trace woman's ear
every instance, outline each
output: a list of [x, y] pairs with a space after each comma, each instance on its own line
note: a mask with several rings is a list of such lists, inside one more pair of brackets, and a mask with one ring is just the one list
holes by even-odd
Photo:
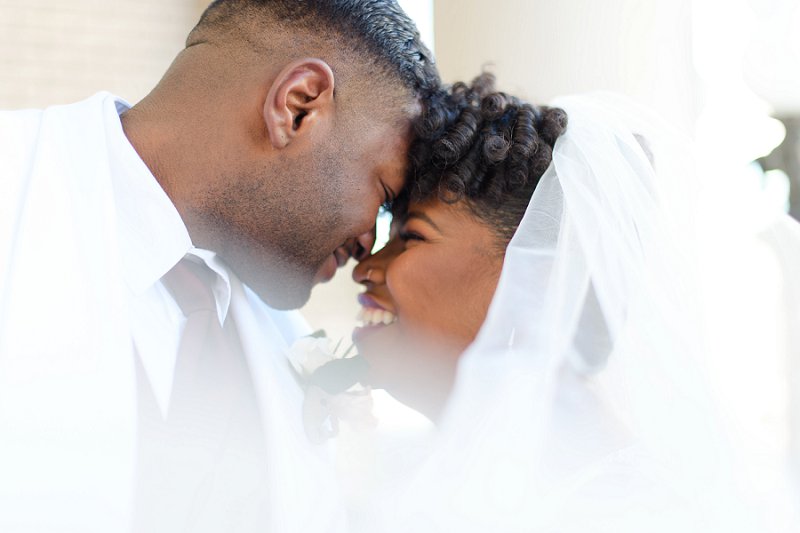
[[334, 76], [329, 64], [319, 59], [307, 58], [291, 62], [283, 68], [273, 81], [264, 103], [263, 117], [271, 144], [277, 148], [284, 148], [298, 136], [307, 131], [333, 110], [334, 86]]

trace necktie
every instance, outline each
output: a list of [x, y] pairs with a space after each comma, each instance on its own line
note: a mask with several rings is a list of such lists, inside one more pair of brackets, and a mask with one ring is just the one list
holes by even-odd
[[267, 507], [265, 449], [256, 396], [233, 319], [228, 315], [223, 328], [219, 322], [212, 287], [217, 275], [204, 265], [185, 258], [161, 279], [187, 318], [181, 339], [166, 421], [162, 416], [137, 357], [139, 381], [139, 437], [136, 498], [134, 515], [135, 531], [145, 533], [264, 531]]

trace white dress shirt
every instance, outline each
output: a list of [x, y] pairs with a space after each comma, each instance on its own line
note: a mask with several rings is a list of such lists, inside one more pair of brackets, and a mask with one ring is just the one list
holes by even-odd
[[214, 253], [194, 248], [178, 212], [124, 135], [118, 115], [129, 106], [114, 95], [101, 93], [80, 103], [37, 110], [0, 112], [0, 426], [0, 531], [41, 531], [122, 532], [130, 530], [136, 467], [137, 417], [136, 352], [140, 358], [162, 414], [168, 410], [177, 351], [184, 317], [159, 279], [187, 254], [196, 256], [219, 274], [214, 291], [220, 321], [232, 313], [254, 384], [267, 445], [272, 531], [335, 531], [342, 523], [342, 515], [328, 471], [326, 450], [309, 445], [303, 432], [301, 413], [303, 394], [292, 376], [286, 356], [287, 345], [310, 330], [298, 313], [272, 310], [234, 275]]
[[[167, 414], [177, 354], [185, 319], [179, 307], [159, 278], [187, 254], [196, 256], [218, 275], [216, 284], [212, 289], [216, 302], [219, 320], [222, 325], [228, 313], [231, 297], [230, 276], [226, 267], [214, 252], [194, 247], [182, 219], [166, 194], [126, 138], [118, 119], [110, 118], [108, 142], [110, 154], [112, 184], [117, 208], [117, 227], [120, 237], [123, 268], [130, 293], [131, 336], [163, 416]], [[116, 101], [116, 109], [120, 114], [129, 108], [124, 102]]]

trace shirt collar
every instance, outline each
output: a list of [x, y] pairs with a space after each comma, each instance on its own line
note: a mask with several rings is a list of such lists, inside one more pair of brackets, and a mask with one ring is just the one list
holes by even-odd
[[211, 251], [199, 248], [192, 248], [186, 255], [196, 258], [217, 274], [216, 280], [215, 284], [211, 287], [215, 300], [217, 312], [220, 324], [223, 325], [230, 305], [231, 297], [231, 289], [230, 276], [227, 267], [218, 255]]
[[131, 108], [128, 103], [117, 97], [110, 95], [103, 101], [109, 152], [109, 161], [117, 218], [117, 226], [123, 274], [129, 287], [135, 295], [140, 295], [154, 284], [187, 254], [196, 256], [219, 275], [213, 289], [220, 323], [224, 323], [230, 303], [230, 277], [224, 263], [212, 252], [194, 247], [187, 229], [174, 205], [127, 138], [121, 125], [120, 114]]

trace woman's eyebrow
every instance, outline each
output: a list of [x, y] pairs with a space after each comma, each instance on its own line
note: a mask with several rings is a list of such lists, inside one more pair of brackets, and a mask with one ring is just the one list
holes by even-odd
[[428, 215], [422, 212], [415, 211], [411, 211], [406, 214], [404, 221], [414, 218], [419, 219], [427, 223], [440, 233], [441, 233], [441, 229], [439, 227]]

